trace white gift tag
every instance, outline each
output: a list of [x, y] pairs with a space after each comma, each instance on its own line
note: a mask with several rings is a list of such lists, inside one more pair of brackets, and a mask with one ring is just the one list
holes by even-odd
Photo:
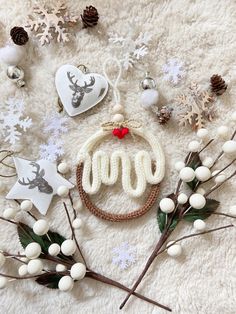
[[55, 78], [55, 82], [57, 91], [60, 99], [65, 109], [70, 116], [74, 116], [84, 112], [88, 110], [98, 104], [105, 96], [108, 90], [108, 83], [106, 79], [101, 75], [96, 73], [84, 73], [76, 67], [71, 65], [63, 65], [57, 70]]

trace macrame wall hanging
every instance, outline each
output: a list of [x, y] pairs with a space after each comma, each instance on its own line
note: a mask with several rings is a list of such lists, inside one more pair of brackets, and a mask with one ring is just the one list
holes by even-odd
[[[120, 103], [120, 94], [117, 87], [121, 76], [121, 65], [118, 60], [113, 58], [107, 60], [104, 64], [104, 74], [108, 82], [113, 89], [114, 101], [115, 104], [113, 110], [115, 114], [111, 122], [107, 122], [102, 124], [100, 129], [87, 140], [81, 148], [78, 155], [77, 178], [78, 189], [82, 200], [87, 208], [96, 216], [103, 219], [115, 222], [125, 221], [139, 217], [145, 214], [154, 204], [157, 198], [159, 191], [159, 186], [164, 176], [165, 168], [165, 159], [163, 151], [157, 137], [152, 134], [149, 130], [144, 128], [141, 123], [135, 120], [125, 120], [123, 114], [123, 107]], [[150, 192], [146, 199], [145, 204], [140, 208], [128, 213], [122, 214], [111, 213], [101, 209], [94, 205], [89, 196], [98, 193], [103, 184], [109, 186], [116, 184], [119, 177], [121, 178], [123, 190], [131, 197], [140, 197], [145, 193], [148, 183], [152, 185]], [[104, 141], [105, 138], [115, 136], [120, 140], [130, 135], [142, 138], [149, 144], [153, 152], [154, 159], [152, 160], [150, 153], [144, 150], [137, 151], [133, 163], [127, 152], [123, 150], [114, 150], [110, 156], [107, 152], [101, 150], [95, 151], [96, 146]], [[114, 61], [119, 71], [116, 80], [113, 82], [109, 79], [106, 71], [107, 65]], [[136, 177], [136, 183], [131, 181], [133, 170]]]

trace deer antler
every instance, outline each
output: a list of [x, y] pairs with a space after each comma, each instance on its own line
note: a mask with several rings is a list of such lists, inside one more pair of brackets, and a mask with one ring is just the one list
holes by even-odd
[[32, 162], [29, 164], [36, 168], [36, 171], [33, 171], [31, 172], [36, 174], [36, 177], [39, 173], [40, 169], [40, 165], [34, 162]]
[[22, 185], [25, 185], [26, 186], [31, 184], [33, 182], [28, 178], [27, 177], [28, 182], [29, 183], [25, 182], [24, 177], [21, 181], [19, 178], [18, 182]]
[[91, 76], [90, 79], [90, 83], [88, 83], [84, 82], [84, 84], [83, 88], [86, 88], [94, 85], [95, 82], [95, 78]]

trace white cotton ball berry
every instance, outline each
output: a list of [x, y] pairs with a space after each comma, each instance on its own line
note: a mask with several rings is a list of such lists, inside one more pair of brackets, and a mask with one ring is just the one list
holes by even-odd
[[74, 254], [76, 250], [76, 245], [74, 241], [74, 240], [67, 239], [69, 240], [65, 240], [62, 244], [61, 247], [61, 251], [64, 255], [69, 256]]
[[1, 268], [4, 264], [6, 260], [6, 258], [1, 252], [0, 255], [0, 266]]
[[179, 171], [185, 167], [185, 163], [183, 161], [179, 161], [174, 164], [176, 165], [174, 165], [176, 170]]
[[[175, 244], [170, 247], [168, 248], [167, 249], [167, 254], [172, 257], [177, 257], [181, 255], [182, 253], [182, 248], [180, 244]], [[167, 245], [167, 248], [168, 246], [168, 244], [170, 244], [174, 242], [169, 242]]]
[[207, 157], [203, 159], [202, 164], [204, 166], [209, 168], [212, 167], [212, 166], [214, 162], [213, 158], [209, 157]]
[[231, 120], [235, 122], [236, 122], [236, 111], [234, 111], [231, 115]]
[[189, 202], [192, 207], [196, 209], [202, 209], [206, 204], [206, 200], [204, 196], [200, 194], [196, 193], [194, 194], [192, 194], [189, 199]]
[[226, 175], [222, 172], [214, 178], [215, 183], [218, 184], [219, 184], [226, 180]]
[[1, 289], [5, 288], [8, 282], [8, 279], [5, 277], [0, 276], [0, 289]]
[[182, 181], [185, 182], [190, 182], [194, 180], [195, 176], [195, 171], [190, 167], [185, 167], [182, 169], [181, 170], [179, 175]]
[[191, 141], [188, 146], [188, 150], [191, 152], [198, 152], [198, 151], [200, 147], [200, 142], [196, 141]]
[[84, 278], [86, 273], [86, 268], [84, 264], [80, 263], [75, 263], [71, 268], [70, 273], [71, 277], [75, 280], [80, 280]]
[[24, 264], [25, 265], [21, 265], [18, 270], [18, 272], [19, 276], [26, 276], [28, 273], [28, 266]]
[[112, 119], [113, 122], [123, 122], [124, 120], [124, 116], [121, 114], [118, 113], [114, 115]]
[[5, 188], [5, 184], [1, 181], [0, 182], [0, 193], [3, 192], [4, 192]]
[[234, 206], [231, 206], [229, 210], [229, 214], [235, 217], [236, 217], [236, 205], [232, 205]]
[[56, 271], [59, 272], [63, 272], [67, 270], [66, 266], [62, 264], [57, 264], [56, 267]]
[[48, 249], [48, 253], [52, 256], [57, 256], [60, 252], [60, 245], [56, 243], [54, 243], [50, 245]]
[[169, 213], [173, 212], [175, 208], [175, 204], [173, 200], [169, 198], [163, 198], [160, 202], [159, 206], [160, 206], [161, 211], [165, 213]]
[[211, 176], [211, 171], [209, 170], [210, 169], [204, 166], [199, 166], [201, 167], [198, 167], [195, 171], [196, 178], [200, 181], [204, 182], [204, 181], [208, 180]]
[[226, 126], [221, 126], [217, 128], [217, 134], [222, 138], [226, 138], [228, 136], [229, 132], [229, 128]]
[[234, 155], [236, 152], [236, 141], [232, 140], [228, 140], [230, 141], [226, 141], [223, 145], [222, 148], [223, 152], [230, 155]]
[[9, 65], [14, 65], [14, 66], [18, 65], [23, 58], [25, 54], [25, 48], [26, 47], [13, 44], [12, 45], [8, 45], [0, 49], [0, 60], [6, 64]]
[[33, 275], [41, 273], [43, 268], [43, 264], [41, 260], [39, 259], [32, 259], [34, 260], [30, 260], [27, 266], [27, 270], [30, 275]]
[[179, 204], [183, 204], [187, 203], [188, 199], [188, 197], [185, 193], [181, 193], [181, 195], [180, 193], [177, 199], [177, 200]]
[[114, 105], [113, 109], [113, 113], [120, 113], [124, 111], [124, 107], [122, 105], [118, 104], [117, 104], [115, 105]]
[[200, 128], [197, 132], [197, 136], [202, 139], [207, 138], [208, 137], [208, 133], [209, 133], [207, 129], [203, 128]]
[[47, 221], [43, 219], [40, 219], [34, 223], [33, 230], [35, 234], [40, 236], [44, 235], [48, 232], [49, 228], [49, 225]]
[[33, 203], [29, 200], [25, 200], [21, 202], [20, 206], [21, 210], [28, 211], [30, 211], [32, 209], [33, 205]]
[[14, 219], [17, 213], [17, 209], [12, 207], [8, 207], [10, 208], [6, 208], [3, 213], [3, 217], [6, 219]]
[[157, 104], [159, 99], [159, 94], [157, 90], [155, 89], [147, 89], [143, 91], [141, 95], [141, 104], [143, 108], [147, 109]]
[[81, 211], [83, 207], [82, 201], [79, 199], [77, 200], [73, 203], [74, 210], [75, 209], [77, 211]]
[[38, 257], [41, 253], [42, 252], [41, 247], [38, 243], [34, 242], [33, 242], [29, 244], [28, 244], [25, 249], [25, 253], [26, 257], [30, 259], [34, 259]]
[[199, 187], [196, 192], [198, 194], [204, 195], [206, 193], [205, 189], [204, 189], [200, 187]]
[[75, 229], [81, 229], [79, 228], [83, 227], [83, 223], [82, 219], [78, 218], [76, 218], [72, 223], [72, 227]]
[[70, 291], [73, 289], [74, 283], [73, 279], [69, 276], [63, 276], [60, 280], [58, 284], [58, 287], [60, 291], [65, 291], [63, 292]]
[[69, 167], [67, 163], [65, 162], [63, 162], [58, 165], [58, 170], [61, 174], [65, 174], [69, 171]]
[[70, 189], [66, 186], [59, 186], [57, 190], [57, 192], [58, 196], [63, 197], [64, 197], [68, 196], [69, 190]]
[[196, 219], [193, 224], [194, 229], [198, 231], [204, 231], [206, 228], [206, 223], [201, 219]]

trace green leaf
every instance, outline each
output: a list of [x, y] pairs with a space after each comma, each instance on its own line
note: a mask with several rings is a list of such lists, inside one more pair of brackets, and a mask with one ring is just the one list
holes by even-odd
[[220, 202], [216, 200], [212, 199], [207, 199], [206, 201], [206, 205], [201, 209], [196, 209], [192, 208], [185, 214], [183, 218], [184, 220], [189, 222], [193, 222], [197, 219], [201, 219], [204, 220], [211, 216], [211, 214], [215, 211], [216, 211], [220, 204]]
[[44, 286], [48, 288], [54, 289], [58, 289], [58, 284], [60, 280], [63, 276], [64, 275], [56, 274], [52, 274], [46, 273], [44, 274], [39, 276], [35, 281], [39, 284]]
[[[202, 165], [202, 163], [198, 153], [196, 152], [191, 154], [193, 155], [192, 156], [190, 160], [186, 165], [186, 166], [190, 167], [195, 170], [197, 168]], [[187, 183], [187, 185], [191, 188], [189, 189], [194, 190], [196, 187], [199, 181], [196, 178], [192, 181]]]
[[163, 232], [166, 224], [167, 214], [162, 212], [163, 211], [159, 210], [157, 219], [158, 221], [159, 231], [160, 229], [161, 233]]

